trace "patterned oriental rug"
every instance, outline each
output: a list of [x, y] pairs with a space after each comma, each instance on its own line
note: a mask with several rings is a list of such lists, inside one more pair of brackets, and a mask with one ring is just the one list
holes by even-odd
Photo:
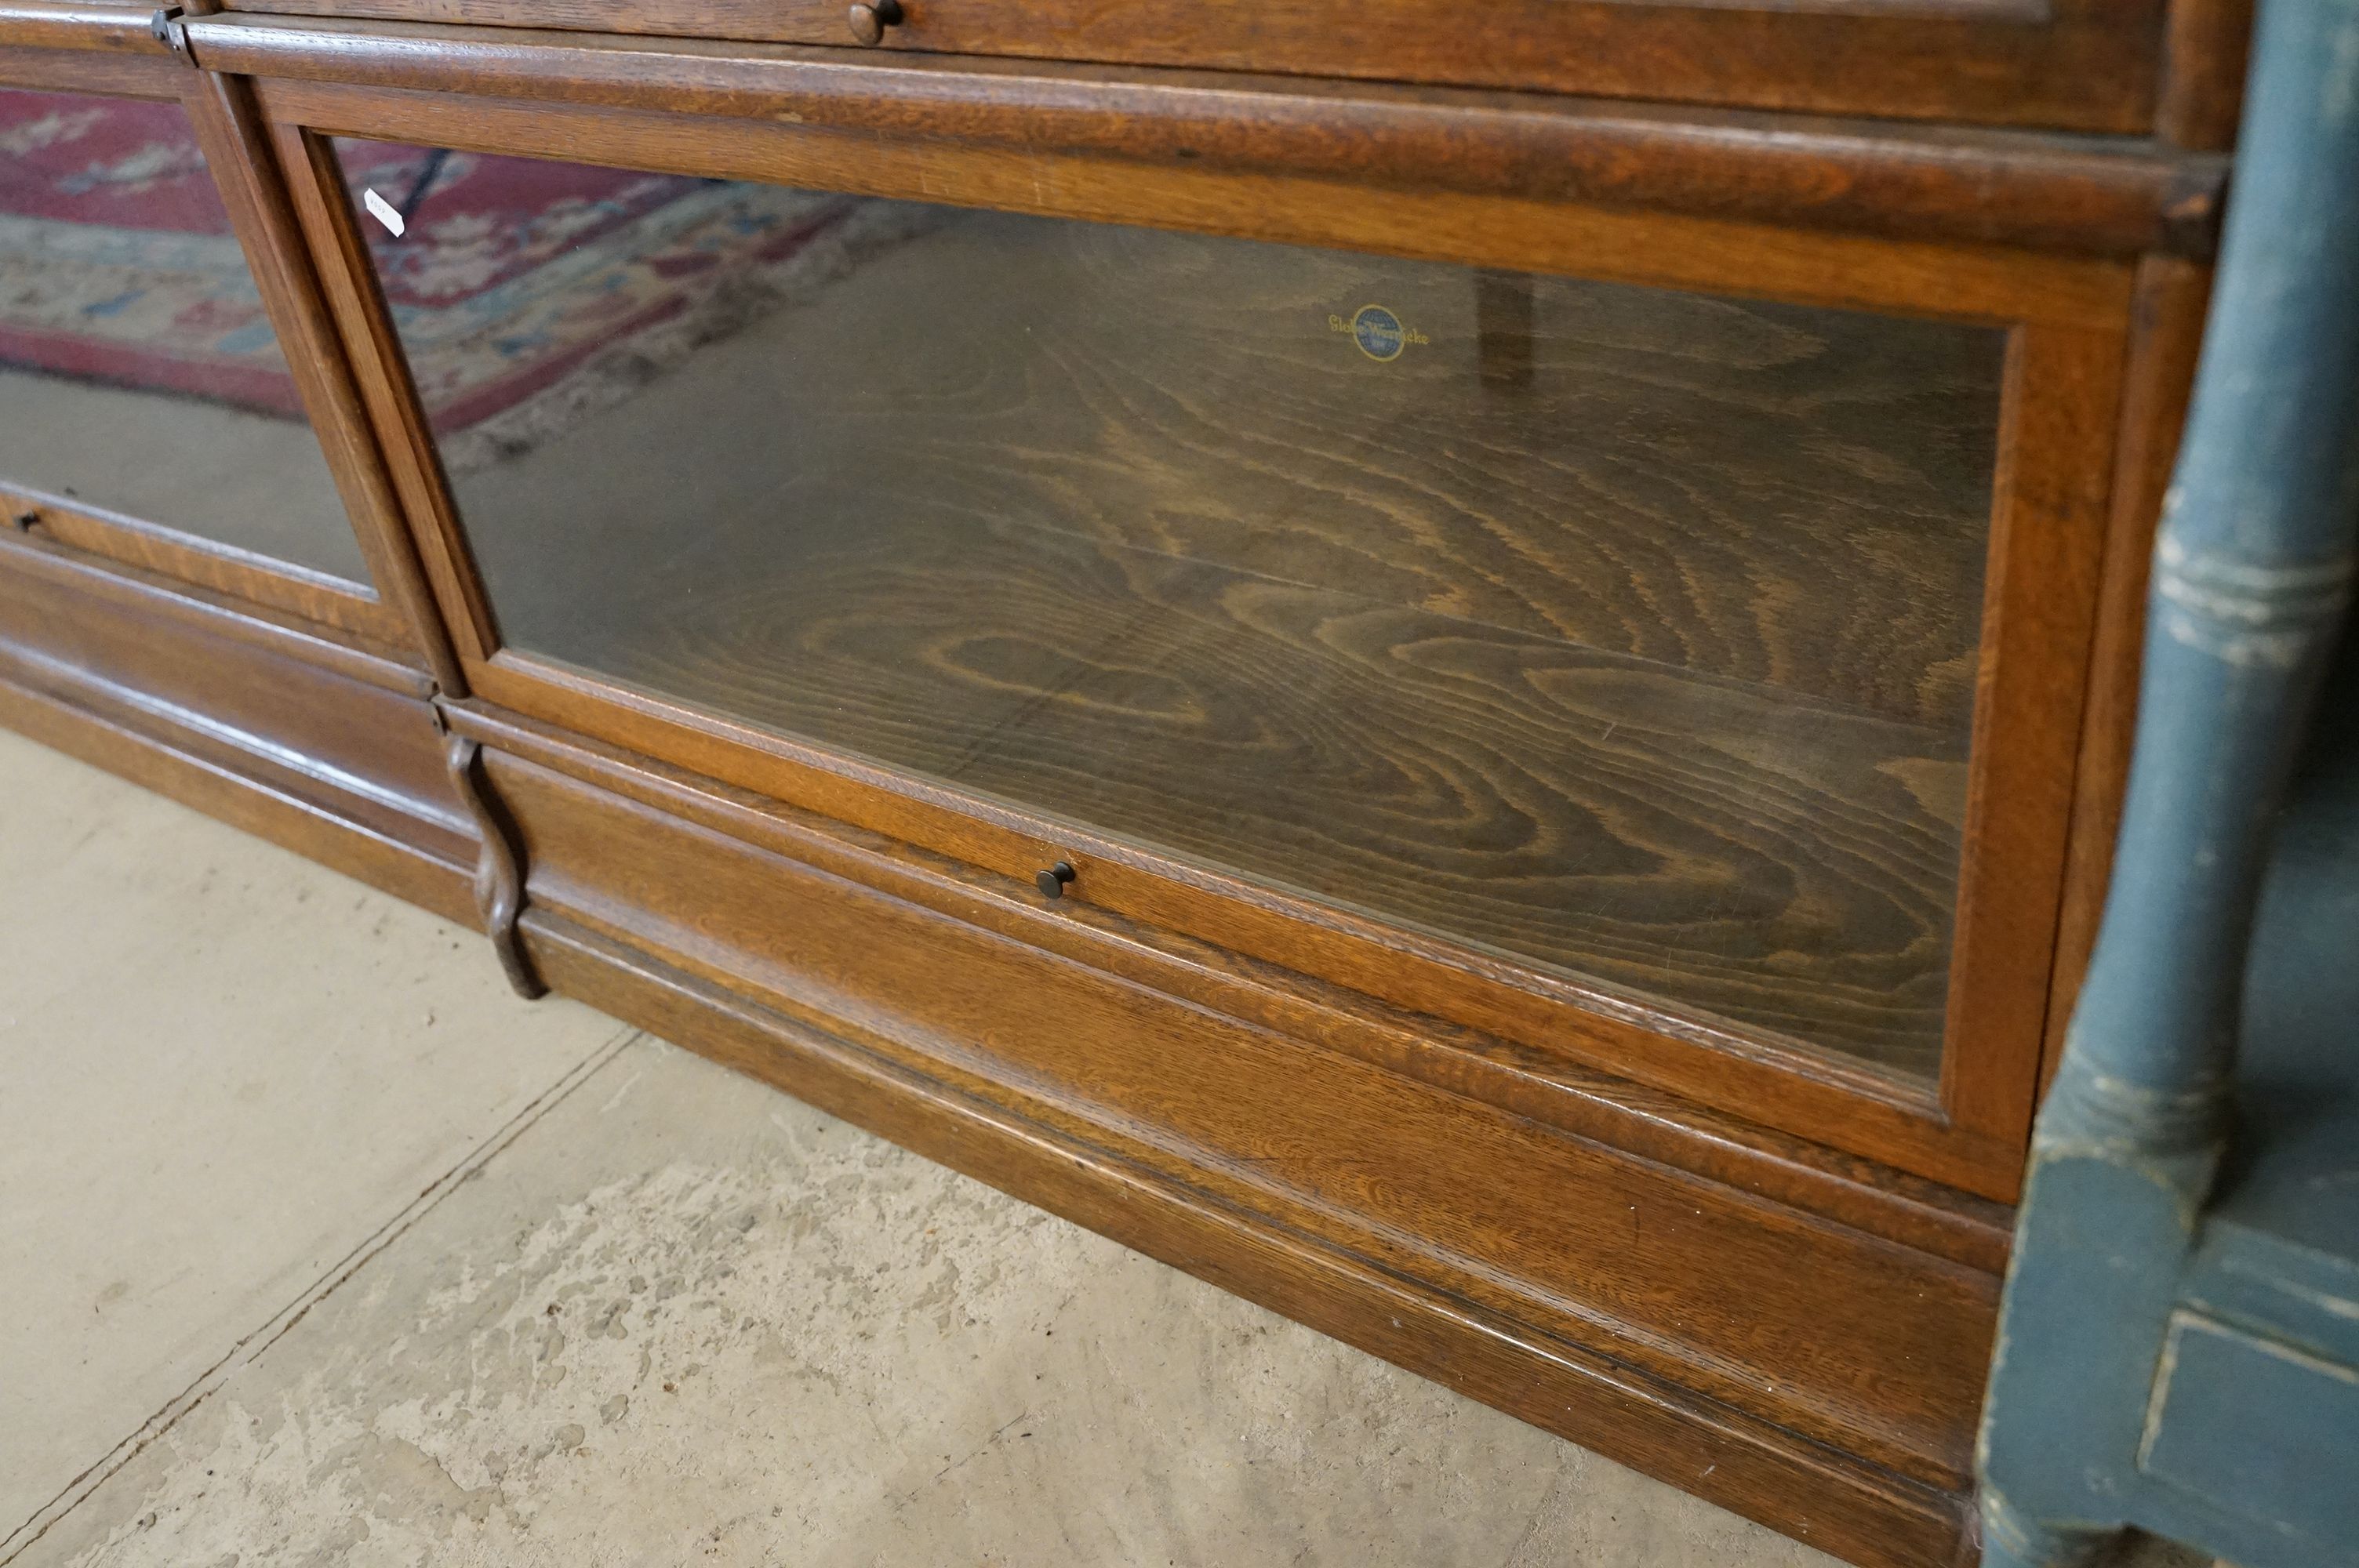
[[[691, 353], [830, 280], [923, 220], [920, 212], [783, 189], [364, 142], [338, 143], [356, 206], [369, 190], [407, 220], [399, 238], [376, 216], [361, 214], [386, 297], [447, 465], [462, 473], [526, 449], [635, 390]], [[25, 92], [0, 92], [0, 366], [213, 400], [292, 418], [299, 414], [294, 387], [223, 207], [178, 105]]]

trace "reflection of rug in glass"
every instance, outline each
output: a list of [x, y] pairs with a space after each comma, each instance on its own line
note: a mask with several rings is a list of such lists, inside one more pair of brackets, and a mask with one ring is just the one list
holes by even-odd
[[[362, 216], [427, 408], [452, 467], [462, 470], [535, 444], [781, 302], [802, 276], [843, 265], [842, 204], [827, 198], [763, 187], [352, 142], [342, 151], [355, 189], [375, 189], [409, 219], [403, 239]], [[181, 111], [174, 105], [25, 92], [0, 92], [0, 365], [219, 401], [290, 417], [300, 409], [243, 255]]]
[[342, 142], [339, 151], [357, 204], [371, 191], [407, 220], [398, 238], [376, 217], [362, 217], [381, 281], [448, 468], [464, 473], [528, 449], [628, 395], [704, 344], [721, 340], [853, 263], [867, 245], [891, 236], [874, 216], [838, 198], [762, 186], [361, 142]]
[[14, 91], [0, 93], [0, 365], [168, 393], [195, 395], [287, 417], [299, 413], [294, 389], [222, 204], [178, 105]]

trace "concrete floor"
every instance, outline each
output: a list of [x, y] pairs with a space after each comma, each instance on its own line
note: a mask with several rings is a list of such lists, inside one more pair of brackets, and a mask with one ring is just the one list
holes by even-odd
[[473, 935], [96, 772], [0, 732], [0, 1564], [1584, 1564], [1796, 1568], [1832, 1560], [1201, 1284], [569, 1001], [517, 1002]]

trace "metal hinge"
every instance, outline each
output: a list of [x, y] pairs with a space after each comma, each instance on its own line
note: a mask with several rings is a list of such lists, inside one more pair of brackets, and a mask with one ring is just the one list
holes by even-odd
[[185, 59], [193, 60], [183, 21], [185, 13], [182, 5], [160, 5], [152, 15], [149, 28], [152, 36]]

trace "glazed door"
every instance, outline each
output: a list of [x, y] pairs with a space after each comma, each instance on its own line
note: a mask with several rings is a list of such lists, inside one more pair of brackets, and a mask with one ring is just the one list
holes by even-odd
[[2017, 754], [2034, 725], [2071, 726], [2078, 697], [2050, 667], [2085, 637], [2085, 582], [2042, 569], [2036, 551], [2094, 549], [2086, 521], [2047, 515], [2033, 557], [2009, 559], [2006, 535], [2026, 513], [2022, 378], [2046, 341], [1997, 312], [1875, 309], [1455, 262], [366, 140], [334, 153], [453, 516], [479, 694], [987, 865], [1062, 900], [1180, 930], [1432, 1014], [1958, 1179], [2022, 1131], [2039, 1022], [2070, 776]]
[[55, 66], [49, 76], [98, 75], [113, 92], [0, 87], [0, 501], [14, 533], [327, 624], [389, 647], [408, 642], [408, 629], [379, 601], [371, 564], [347, 509], [349, 479], [333, 474], [314, 427], [318, 381], [332, 373], [313, 342], [303, 378], [291, 367], [280, 332], [297, 310], [284, 252], [266, 283], [250, 264], [254, 222], [234, 222], [225, 188], [252, 206], [256, 167], [218, 90], [171, 60], [139, 59]]

